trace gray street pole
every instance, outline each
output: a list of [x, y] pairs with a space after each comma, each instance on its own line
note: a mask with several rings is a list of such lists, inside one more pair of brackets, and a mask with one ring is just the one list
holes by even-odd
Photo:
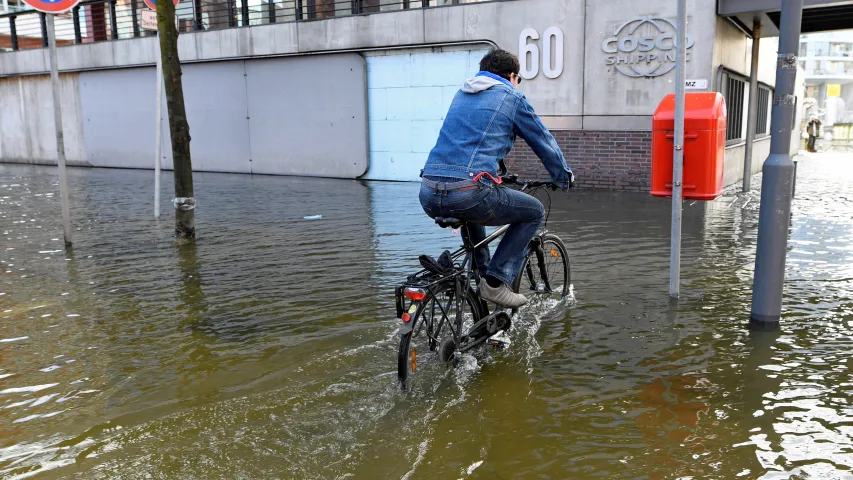
[[154, 217], [159, 219], [160, 213], [160, 188], [161, 164], [162, 124], [162, 101], [163, 81], [162, 58], [160, 52], [159, 42], [158, 41], [157, 50], [156, 75], [156, 108], [155, 151], [155, 159], [154, 166], [155, 170], [154, 203], [155, 206]]
[[750, 191], [751, 185], [753, 149], [757, 119], [758, 75], [759, 56], [761, 35], [761, 22], [755, 21], [753, 25], [753, 38], [750, 77], [750, 86], [748, 104], [747, 132], [746, 139], [742, 191], [746, 192]]
[[802, 16], [803, 0], [785, 0], [782, 5], [776, 79], [771, 125], [771, 141], [770, 154], [763, 167], [759, 221], [751, 314], [751, 323], [758, 326], [776, 326], [780, 320], [792, 195], [794, 165], [790, 155], [792, 119], [796, 108], [794, 94]]
[[669, 293], [671, 298], [677, 298], [680, 293], [681, 228], [682, 224], [682, 193], [684, 121], [685, 99], [686, 31], [686, 0], [678, 0], [677, 9], [676, 69], [675, 102], [676, 107], [674, 123], [674, 139], [672, 205], [670, 275]]
[[54, 110], [59, 177], [62, 215], [65, 245], [69, 248], [72, 244], [72, 237], [70, 225], [69, 200], [68, 192], [64, 138], [61, 113], [60, 87], [57, 60], [55, 30], [54, 25], [54, 14], [47, 13], [46, 16], [51, 74], [52, 93]]

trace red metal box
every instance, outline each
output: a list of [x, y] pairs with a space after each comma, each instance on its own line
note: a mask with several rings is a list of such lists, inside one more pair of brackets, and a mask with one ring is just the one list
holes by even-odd
[[[723, 96], [716, 92], [703, 92], [699, 93], [686, 93], [685, 98], [685, 124], [683, 186], [683, 199], [712, 200], [718, 197], [723, 191], [723, 171], [725, 160], [726, 134], [726, 106]], [[655, 112], [653, 119], [651, 185], [652, 196], [672, 198], [675, 100], [674, 93], [665, 97]]]

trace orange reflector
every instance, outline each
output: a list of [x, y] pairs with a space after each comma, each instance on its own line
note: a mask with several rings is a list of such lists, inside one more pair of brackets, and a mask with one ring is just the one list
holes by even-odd
[[401, 319], [405, 322], [409, 322], [411, 318], [409, 314], [408, 313], [404, 313], [403, 315], [402, 313]]
[[411, 288], [406, 288], [404, 292], [404, 296], [409, 299], [415, 301], [420, 301], [424, 299], [426, 295], [425, 291], [421, 289]]
[[412, 347], [411, 356], [410, 354], [411, 370], [413, 372], [415, 372], [417, 363], [416, 362], [416, 349]]
[[553, 257], [560, 257], [559, 252], [554, 249], [551, 249], [550, 252]]

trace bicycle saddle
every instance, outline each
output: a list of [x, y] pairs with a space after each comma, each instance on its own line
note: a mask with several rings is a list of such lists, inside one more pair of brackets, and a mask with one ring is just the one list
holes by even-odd
[[435, 217], [435, 221], [441, 228], [445, 228], [449, 227], [454, 229], [459, 228], [465, 223], [464, 221], [456, 218], [448, 217]]

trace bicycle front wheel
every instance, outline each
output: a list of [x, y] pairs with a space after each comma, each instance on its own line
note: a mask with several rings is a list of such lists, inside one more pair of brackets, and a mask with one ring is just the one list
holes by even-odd
[[[530, 300], [537, 299], [544, 301], [561, 301], [569, 294], [571, 283], [571, 264], [566, 246], [558, 236], [549, 233], [535, 238], [531, 243], [528, 254], [513, 286], [514, 291], [526, 295]], [[517, 313], [517, 309], [513, 309], [513, 313]]]

